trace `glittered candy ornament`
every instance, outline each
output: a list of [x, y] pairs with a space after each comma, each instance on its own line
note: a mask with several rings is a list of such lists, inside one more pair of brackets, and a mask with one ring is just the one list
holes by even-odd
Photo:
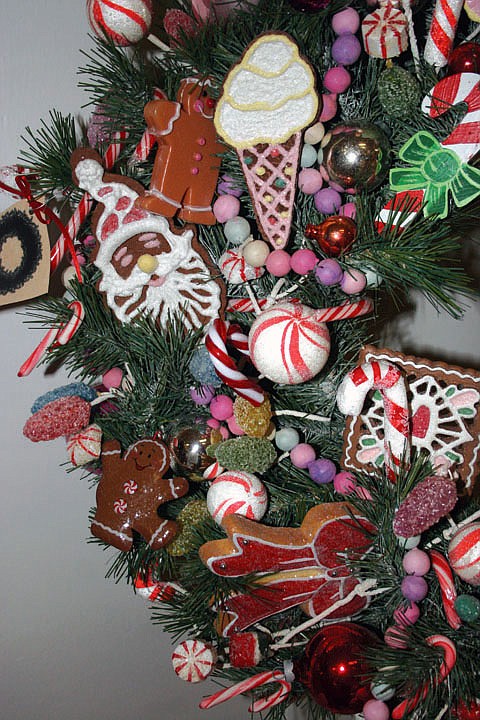
[[269, 398], [265, 397], [264, 401], [258, 406], [254, 406], [245, 398], [238, 396], [234, 402], [234, 416], [237, 423], [242, 430], [250, 437], [264, 437], [267, 433], [270, 426], [272, 414], [271, 406]]
[[337, 257], [349, 250], [355, 241], [357, 234], [357, 227], [355, 221], [348, 217], [337, 215], [332, 215], [322, 222], [316, 225], [312, 224], [308, 224], [305, 229], [305, 236], [316, 241], [323, 253], [329, 257]]
[[360, 712], [365, 702], [371, 699], [369, 676], [372, 670], [366, 658], [366, 653], [378, 644], [378, 638], [369, 630], [357, 624], [347, 622], [329, 625], [321, 629], [309, 642], [302, 657], [294, 662], [295, 679], [305, 685], [314, 700], [323, 708], [334, 713], [351, 714]]
[[480, 522], [473, 522], [459, 529], [452, 538], [449, 544], [448, 551], [449, 560], [451, 567], [455, 574], [465, 582], [473, 586], [480, 586]]
[[390, 163], [390, 144], [386, 135], [377, 125], [361, 120], [352, 120], [336, 126], [332, 131], [330, 140], [324, 149], [323, 164], [326, 169], [330, 179], [345, 189], [366, 190], [371, 190], [381, 183], [386, 176]]
[[118, 46], [128, 46], [139, 42], [148, 35], [152, 22], [152, 0], [117, 0], [113, 3], [109, 0], [87, 0], [87, 15], [91, 27], [96, 36], [103, 40], [108, 39]]

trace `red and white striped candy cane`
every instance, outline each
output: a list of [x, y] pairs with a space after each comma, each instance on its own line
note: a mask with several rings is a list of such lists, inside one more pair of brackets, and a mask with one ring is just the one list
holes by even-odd
[[339, 306], [321, 309], [315, 312], [314, 317], [317, 322], [327, 322], [353, 318], [370, 313], [373, 308], [373, 303], [369, 298], [365, 298], [354, 303], [346, 302]]
[[429, 553], [431, 560], [431, 564], [439, 582], [442, 600], [443, 605], [447, 621], [453, 629], [458, 629], [461, 625], [461, 621], [455, 609], [455, 601], [457, 597], [452, 571], [446, 558], [439, 552], [432, 549]]
[[337, 391], [337, 405], [343, 414], [356, 416], [361, 413], [367, 393], [372, 389], [379, 390], [383, 396], [384, 409], [385, 464], [388, 476], [391, 481], [395, 480], [396, 475], [395, 471], [401, 466], [403, 457], [408, 455], [410, 440], [409, 413], [405, 380], [399, 368], [389, 362], [372, 360], [354, 368], [342, 381]]
[[[145, 162], [154, 146], [157, 141], [157, 136], [152, 133], [148, 130], [145, 130], [140, 141], [138, 143], [134, 150], [129, 162], [132, 166], [139, 163]], [[166, 94], [158, 88], [154, 88], [153, 100], [166, 100], [167, 98]]]
[[465, 0], [436, 0], [435, 8], [424, 51], [424, 58], [427, 63], [434, 66], [438, 69], [447, 65], [449, 56], [452, 49], [459, 17]]
[[[227, 311], [232, 312], [255, 312], [255, 308], [250, 298], [229, 298], [227, 305]], [[269, 301], [268, 298], [262, 298], [257, 301], [260, 308], [263, 309]]]
[[50, 347], [61, 345], [65, 345], [77, 331], [84, 317], [85, 312], [81, 301], [74, 301], [67, 306], [73, 311], [72, 316], [69, 321], [58, 328], [53, 328], [49, 329], [45, 336], [32, 353], [22, 365], [17, 373], [19, 377], [24, 377], [30, 374], [46, 354]]
[[249, 712], [261, 712], [282, 702], [288, 695], [291, 692], [292, 684], [286, 680], [282, 671], [265, 671], [218, 692], [202, 700], [199, 706], [202, 709], [208, 709], [239, 695], [250, 691], [256, 688], [272, 682], [278, 682], [281, 686], [276, 692], [269, 696], [254, 702], [248, 709]]
[[238, 327], [218, 318], [211, 325], [205, 339], [205, 344], [217, 374], [225, 384], [232, 388], [238, 395], [248, 400], [255, 406], [261, 405], [265, 398], [263, 391], [257, 383], [249, 379], [239, 371], [234, 360], [228, 353], [226, 345], [228, 340], [245, 355], [243, 335]]
[[[446, 678], [453, 668], [456, 662], [456, 648], [453, 642], [445, 636], [441, 635], [432, 635], [425, 639], [429, 645], [439, 647], [443, 650], [444, 658], [442, 662], [436, 679], [435, 680], [435, 685], [441, 682]], [[430, 690], [430, 683], [425, 683], [423, 687], [418, 690], [414, 697], [405, 700], [394, 708], [391, 715], [394, 720], [401, 720], [406, 714], [411, 712], [420, 702], [426, 698]]]

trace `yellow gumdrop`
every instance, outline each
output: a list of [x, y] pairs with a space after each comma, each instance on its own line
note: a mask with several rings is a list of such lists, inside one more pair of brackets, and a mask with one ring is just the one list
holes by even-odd
[[269, 430], [272, 414], [270, 402], [267, 396], [260, 406], [256, 407], [250, 403], [247, 399], [238, 396], [234, 402], [234, 416], [237, 423], [248, 436], [253, 437], [264, 437]]
[[148, 273], [152, 273], [156, 270], [158, 266], [158, 262], [155, 256], [148, 254], [143, 254], [138, 258], [137, 265], [142, 272]]

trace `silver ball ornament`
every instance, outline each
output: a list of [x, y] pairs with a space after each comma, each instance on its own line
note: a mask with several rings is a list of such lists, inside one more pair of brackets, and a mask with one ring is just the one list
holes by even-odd
[[384, 132], [377, 126], [372, 123], [359, 120], [355, 120], [337, 126], [332, 130], [330, 140], [324, 149], [323, 163], [328, 173], [330, 180], [338, 184], [345, 189], [366, 190], [371, 190], [381, 183], [386, 176], [390, 165], [390, 143]]

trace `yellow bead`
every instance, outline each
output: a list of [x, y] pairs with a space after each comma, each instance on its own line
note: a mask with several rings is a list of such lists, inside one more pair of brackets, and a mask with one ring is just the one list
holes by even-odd
[[266, 194], [264, 197], [265, 202], [270, 203], [272, 202], [273, 198], [273, 196], [269, 194]]
[[260, 167], [256, 168], [255, 172], [258, 176], [262, 176], [264, 175], [266, 171], [264, 167]]
[[284, 174], [287, 176], [291, 176], [293, 173], [293, 167], [291, 166], [287, 166], [284, 170]]
[[158, 266], [158, 262], [155, 256], [148, 254], [143, 254], [138, 258], [137, 265], [139, 269], [143, 272], [151, 274], [156, 270]]

